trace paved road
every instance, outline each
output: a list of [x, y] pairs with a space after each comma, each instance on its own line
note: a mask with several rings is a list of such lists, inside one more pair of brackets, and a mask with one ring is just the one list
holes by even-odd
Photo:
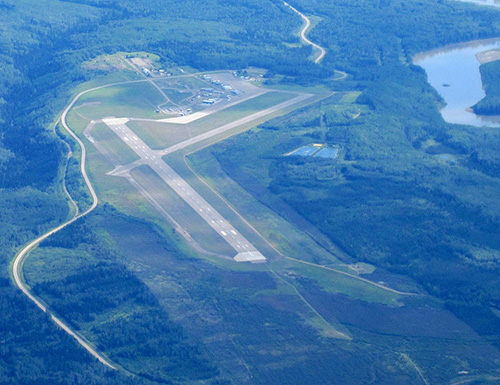
[[12, 266], [12, 273], [15, 283], [22, 292], [44, 312], [50, 314], [52, 320], [74, 339], [94, 357], [110, 368], [116, 369], [116, 366], [109, 360], [99, 353], [80, 335], [76, 332], [62, 319], [57, 316], [49, 309], [36, 297], [31, 292], [29, 287], [24, 283], [22, 269], [24, 261], [31, 251], [37, 247], [41, 242], [57, 232], [68, 226], [80, 218], [85, 216], [96, 208], [98, 203], [97, 195], [89, 179], [85, 169], [86, 165], [86, 149], [82, 141], [71, 130], [66, 122], [66, 115], [80, 97], [84, 94], [103, 87], [97, 87], [82, 92], [76, 96], [70, 104], [64, 111], [60, 120], [62, 125], [81, 147], [81, 173], [92, 197], [93, 201], [91, 207], [82, 213], [76, 212], [72, 218], [55, 228], [37, 238], [24, 247], [15, 257]]
[[119, 119], [113, 118], [107, 118], [102, 120], [109, 127], [138, 155], [140, 156], [144, 163], [150, 166], [160, 177], [165, 182], [223, 238], [230, 246], [234, 248], [237, 254], [234, 260], [256, 262], [267, 260], [264, 256], [218, 212], [181, 177], [169, 166], [165, 163], [159, 155], [149, 147], [126, 126], [128, 119], [124, 118]]
[[[62, 319], [51, 312], [43, 302], [31, 293], [30, 288], [23, 280], [23, 265], [24, 261], [32, 250], [36, 248], [41, 242], [57, 232], [63, 229], [79, 219], [87, 215], [97, 207], [99, 200], [86, 172], [86, 148], [84, 144], [70, 128], [66, 121], [67, 114], [79, 99], [83, 95], [100, 89], [109, 88], [118, 85], [131, 84], [145, 82], [149, 82], [149, 79], [119, 82], [96, 87], [86, 90], [78, 94], [71, 102], [63, 112], [60, 120], [62, 125], [79, 145], [81, 149], [80, 170], [91, 196], [93, 201], [91, 207], [84, 212], [80, 213], [77, 212], [73, 217], [57, 227], [38, 237], [22, 248], [14, 258], [11, 266], [13, 279], [16, 285], [32, 302], [44, 312], [50, 314], [52, 320], [68, 334], [72, 337], [93, 356], [105, 365], [113, 369], [119, 369], [127, 372], [122, 368], [118, 367], [108, 359], [102, 355], [87, 342], [83, 338], [79, 333], [70, 328], [68, 324]], [[176, 78], [196, 76], [194, 75], [185, 75], [175, 76]], [[217, 70], [212, 73], [219, 73]], [[140, 161], [142, 165], [142, 158]]]
[[286, 2], [284, 2], [284, 5], [289, 7], [290, 8], [299, 15], [301, 16], [301, 17], [305, 22], [306, 23], [302, 30], [301, 29], [300, 35], [301, 39], [307, 44], [311, 45], [319, 50], [320, 52], [319, 56], [315, 59], [315, 63], [318, 64], [320, 63], [326, 54], [326, 50], [324, 48], [308, 39], [306, 35], [307, 32], [311, 25], [310, 19], [302, 13], [292, 6]]

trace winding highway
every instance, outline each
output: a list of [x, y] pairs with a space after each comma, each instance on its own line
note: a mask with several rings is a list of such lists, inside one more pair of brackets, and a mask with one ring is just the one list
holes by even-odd
[[36, 248], [40, 243], [52, 235], [92, 212], [97, 206], [99, 201], [96, 193], [90, 181], [86, 171], [86, 149], [83, 143], [73, 131], [69, 127], [66, 122], [66, 115], [80, 97], [86, 93], [102, 88], [107, 86], [103, 86], [84, 91], [77, 95], [64, 111], [60, 119], [61, 124], [79, 145], [81, 149], [81, 173], [92, 197], [92, 204], [87, 210], [82, 213], [76, 210], [75, 215], [64, 223], [40, 236], [21, 249], [14, 259], [12, 266], [12, 273], [14, 281], [18, 288], [33, 302], [44, 312], [50, 315], [52, 320], [67, 333], [71, 336], [84, 348], [93, 356], [102, 363], [112, 369], [118, 368], [108, 359], [102, 355], [95, 349], [80, 335], [76, 332], [62, 319], [53, 313], [42, 301], [32, 294], [28, 285], [24, 282], [23, 277], [22, 268], [24, 261], [32, 250]]
[[300, 33], [300, 37], [306, 44], [310, 45], [319, 50], [319, 56], [313, 61], [318, 65], [326, 55], [326, 50], [321, 46], [315, 43], [308, 39], [306, 35], [311, 26], [311, 22], [309, 18], [285, 1], [283, 4], [291, 9], [300, 16], [304, 20], [305, 24]]
[[[106, 357], [101, 354], [77, 332], [70, 327], [65, 321], [48, 308], [46, 304], [32, 293], [29, 286], [24, 282], [23, 271], [23, 263], [32, 251], [42, 242], [49, 237], [70, 225], [79, 219], [89, 214], [97, 207], [99, 200], [95, 190], [91, 183], [86, 170], [86, 165], [87, 151], [85, 145], [75, 133], [69, 127], [66, 120], [68, 113], [81, 96], [94, 91], [119, 85], [145, 82], [149, 82], [149, 79], [137, 80], [113, 83], [88, 89], [79, 93], [66, 108], [58, 121], [70, 135], [78, 144], [81, 150], [80, 167], [80, 171], [92, 198], [92, 205], [85, 212], [80, 212], [76, 206], [75, 214], [69, 219], [55, 228], [41, 235], [22, 248], [16, 255], [11, 264], [11, 271], [14, 282], [19, 289], [39, 308], [44, 312], [50, 315], [51, 319], [55, 323], [71, 336], [85, 349], [100, 362], [112, 369], [119, 369], [125, 371], [124, 369], [119, 367]], [[243, 254], [249, 253], [254, 254], [254, 249], [244, 250]], [[70, 201], [74, 202], [71, 196], [68, 194]], [[181, 75], [180, 77], [193, 76], [191, 75]], [[259, 254], [256, 259], [261, 259]]]
[[[138, 83], [151, 81], [149, 79], [144, 79], [140, 80], [136, 80], [113, 83], [91, 88], [83, 91], [76, 95], [63, 112], [59, 120], [63, 127], [78, 144], [81, 150], [80, 167], [80, 171], [92, 198], [92, 204], [85, 212], [80, 212], [76, 206], [75, 214], [69, 219], [55, 228], [41, 235], [22, 248], [16, 255], [11, 264], [11, 271], [14, 283], [34, 304], [44, 312], [50, 315], [51, 319], [68, 334], [74, 338], [78, 343], [100, 362], [112, 369], [127, 371], [119, 367], [106, 357], [101, 354], [77, 332], [70, 327], [64, 320], [50, 310], [46, 304], [32, 293], [29, 286], [24, 282], [23, 271], [23, 263], [32, 251], [42, 242], [49, 237], [70, 225], [79, 219], [89, 214], [97, 207], [99, 200], [95, 190], [92, 185], [86, 171], [86, 163], [87, 151], [85, 145], [75, 133], [71, 130], [66, 121], [67, 115], [81, 96], [94, 91], [119, 85]], [[181, 75], [175, 77], [186, 77], [194, 75]], [[74, 202], [71, 196], [68, 194], [70, 201]]]

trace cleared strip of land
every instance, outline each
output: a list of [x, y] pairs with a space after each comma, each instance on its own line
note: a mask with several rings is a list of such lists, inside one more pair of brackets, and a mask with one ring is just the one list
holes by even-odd
[[228, 243], [234, 248], [237, 253], [235, 260], [240, 262], [259, 262], [267, 260], [247, 239], [237, 232], [235, 228], [183, 179], [169, 166], [151, 149], [126, 126], [127, 119], [120, 119], [108, 118], [103, 120], [133, 151], [143, 159], [144, 163], [150, 166], [170, 188], [171, 188], [204, 220]]

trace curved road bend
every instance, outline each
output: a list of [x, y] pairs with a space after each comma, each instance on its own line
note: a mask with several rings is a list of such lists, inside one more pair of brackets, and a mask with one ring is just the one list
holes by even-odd
[[23, 280], [22, 266], [24, 261], [31, 251], [37, 247], [41, 242], [57, 232], [68, 226], [80, 218], [84, 217], [96, 208], [98, 204], [98, 197], [89, 179], [85, 169], [86, 163], [86, 149], [82, 141], [71, 130], [66, 122], [66, 115], [80, 97], [84, 94], [108, 86], [101, 86], [84, 91], [77, 95], [70, 104], [64, 111], [60, 119], [63, 126], [73, 138], [77, 141], [81, 148], [81, 172], [87, 186], [91, 194], [93, 202], [90, 208], [78, 215], [78, 210], [73, 217], [67, 221], [37, 238], [24, 247], [16, 256], [12, 265], [12, 272], [15, 283], [20, 290], [44, 312], [49, 314], [52, 320], [67, 333], [74, 338], [84, 348], [102, 363], [113, 369], [117, 369], [116, 366], [100, 354], [78, 334], [69, 327], [62, 319], [55, 315], [36, 297], [31, 293], [30, 289]]
[[[52, 235], [92, 212], [97, 206], [99, 202], [97, 195], [91, 183], [86, 171], [86, 148], [84, 144], [78, 137], [69, 127], [66, 121], [67, 114], [81, 96], [87, 93], [112, 86], [144, 82], [149, 82], [150, 79], [137, 80], [118, 82], [91, 88], [81, 92], [75, 97], [63, 112], [60, 119], [61, 123], [65, 129], [79, 145], [81, 149], [81, 153], [80, 170], [93, 201], [91, 207], [82, 213], [76, 212], [73, 217], [60, 225], [35, 239], [21, 249], [15, 257], [11, 265], [12, 275], [16, 286], [38, 307], [44, 312], [50, 314], [52, 320], [67, 333], [75, 339], [84, 348], [93, 356], [106, 366], [116, 370], [117, 366], [99, 353], [77, 333], [70, 328], [63, 320], [52, 313], [42, 301], [32, 294], [29, 287], [23, 280], [23, 264], [29, 253], [39, 245], [43, 241]], [[176, 77], [185, 77], [194, 75], [181, 75]]]
[[[61, 123], [65, 129], [79, 145], [81, 149], [81, 153], [80, 170], [93, 201], [91, 207], [82, 213], [76, 212], [73, 217], [55, 228], [38, 237], [22, 248], [16, 255], [12, 263], [11, 268], [13, 279], [17, 287], [38, 307], [44, 312], [50, 314], [52, 320], [67, 333], [71, 336], [94, 357], [107, 366], [113, 369], [118, 369], [116, 365], [99, 353], [77, 333], [70, 328], [62, 319], [53, 314], [47, 306], [31, 292], [29, 286], [23, 281], [23, 264], [29, 253], [37, 247], [44, 240], [73, 223], [77, 220], [87, 215], [95, 209], [99, 202], [97, 195], [91, 183], [86, 171], [86, 148], [84, 144], [70, 128], [66, 121], [67, 114], [81, 96], [87, 93], [101, 89], [120, 85], [144, 82], [149, 82], [150, 78], [113, 83], [91, 88], [83, 91], [76, 95], [63, 112], [60, 119]], [[187, 75], [180, 75], [175, 77], [185, 77], [196, 76], [196, 74], [191, 74]], [[213, 73], [218, 71], [209, 71]]]
[[287, 6], [300, 16], [305, 22], [306, 23], [302, 30], [301, 29], [300, 35], [301, 39], [307, 44], [311, 45], [319, 50], [320, 52], [319, 56], [313, 61], [317, 64], [319, 64], [320, 63], [326, 54], [326, 50], [324, 48], [308, 39], [306, 35], [311, 26], [311, 22], [309, 18], [292, 6], [288, 3], [284, 1], [284, 5]]
[[[73, 217], [55, 228], [38, 237], [22, 248], [14, 258], [11, 267], [13, 279], [17, 287], [38, 307], [44, 312], [50, 314], [52, 320], [67, 333], [75, 339], [84, 348], [93, 356], [105, 365], [113, 369], [118, 369], [116, 365], [99, 353], [66, 323], [61, 318], [56, 316], [52, 312], [42, 301], [32, 294], [29, 287], [23, 280], [23, 264], [29, 253], [37, 247], [44, 240], [73, 223], [77, 220], [87, 215], [95, 209], [99, 202], [97, 195], [91, 183], [86, 171], [86, 148], [84, 144], [70, 128], [66, 121], [67, 114], [81, 96], [87, 93], [101, 89], [120, 85], [144, 82], [149, 82], [150, 79], [137, 80], [118, 82], [91, 88], [80, 92], [71, 102], [62, 113], [60, 120], [64, 128], [79, 145], [81, 149], [81, 153], [80, 170], [93, 201], [91, 207], [82, 213], [76, 212]], [[197, 74], [191, 74], [187, 75], [180, 75], [175, 77], [185, 77], [194, 76]]]

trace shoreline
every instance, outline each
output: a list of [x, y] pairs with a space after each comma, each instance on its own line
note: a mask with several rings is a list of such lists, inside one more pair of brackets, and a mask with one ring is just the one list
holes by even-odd
[[482, 64], [484, 64], [500, 60], [500, 48], [498, 49], [494, 49], [481, 52], [480, 52], [476, 54], [476, 58], [482, 66]]
[[[417, 61], [421, 61], [431, 56], [451, 50], [471, 47], [475, 47], [483, 45], [487, 45], [497, 43], [500, 50], [500, 37], [492, 37], [494, 38], [489, 38], [462, 42], [449, 44], [429, 50], [420, 52], [416, 54], [412, 57], [412, 63], [416, 64]], [[493, 50], [492, 48], [487, 51]]]

